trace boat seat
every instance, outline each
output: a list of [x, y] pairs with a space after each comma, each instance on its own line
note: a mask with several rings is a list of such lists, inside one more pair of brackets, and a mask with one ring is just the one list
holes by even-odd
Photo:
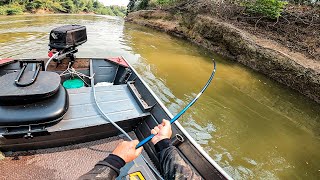
[[[20, 72], [11, 73], [0, 77], [0, 127], [16, 127], [34, 125], [46, 124], [60, 121], [69, 108], [69, 99], [67, 91], [61, 84], [61, 77], [56, 73], [52, 72], [40, 71], [34, 83], [26, 86], [20, 86], [15, 83], [15, 80], [19, 73]], [[21, 78], [22, 83], [30, 81], [34, 74], [34, 71], [26, 71]]]
[[8, 106], [4, 105], [0, 105], [0, 127], [14, 127], [45, 124], [56, 122], [61, 120], [67, 111], [69, 106], [69, 98], [67, 92], [64, 87], [60, 85], [58, 90], [56, 94], [55, 94], [49, 98], [36, 102], [27, 104], [13, 105]]
[[[10, 73], [0, 77], [0, 105], [8, 105], [10, 104], [15, 105], [25, 103], [32, 103], [44, 99], [48, 98], [56, 94], [58, 90], [61, 83], [61, 78], [57, 73], [44, 71], [40, 71], [38, 76], [33, 84], [28, 86], [22, 87], [16, 85], [15, 81], [17, 76], [18, 76], [19, 72]], [[20, 82], [27, 82], [33, 77], [34, 73], [33, 71], [26, 71], [22, 77]]]

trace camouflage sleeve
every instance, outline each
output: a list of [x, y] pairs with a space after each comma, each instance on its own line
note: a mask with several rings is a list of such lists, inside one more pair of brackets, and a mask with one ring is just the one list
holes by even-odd
[[120, 170], [125, 164], [125, 162], [119, 157], [115, 155], [111, 154], [105, 159], [97, 163], [94, 168], [87, 173], [81, 176], [78, 180], [114, 180], [119, 175], [120, 171]]
[[156, 149], [159, 153], [160, 162], [161, 166], [161, 171], [164, 178], [165, 179], [188, 179], [192, 180], [197, 179], [202, 179], [195, 171], [191, 166], [187, 164], [185, 160], [182, 158], [177, 149], [177, 148], [171, 145], [170, 140], [163, 140], [156, 144]]

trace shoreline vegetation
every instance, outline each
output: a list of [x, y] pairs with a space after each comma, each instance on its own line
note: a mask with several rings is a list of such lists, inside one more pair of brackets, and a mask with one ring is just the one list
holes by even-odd
[[126, 13], [127, 9], [126, 7], [118, 6], [105, 6], [97, 0], [4, 0], [0, 2], [0, 15], [19, 15], [28, 13], [33, 14], [57, 13], [79, 14], [83, 13], [84, 14], [95, 14], [104, 15], [117, 16], [124, 17]]
[[175, 36], [181, 37], [190, 41], [211, 51], [222, 55], [239, 62], [275, 80], [292, 88], [305, 95], [316, 102], [320, 103], [320, 5], [318, 0], [303, 1], [259, 0], [249, 0], [241, 1], [225, 0], [221, 1], [201, 0], [131, 0], [128, 6], [129, 13], [126, 19], [127, 21], [164, 31]]

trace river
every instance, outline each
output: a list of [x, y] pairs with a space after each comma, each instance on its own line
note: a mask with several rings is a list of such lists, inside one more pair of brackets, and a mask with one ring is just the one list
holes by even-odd
[[182, 118], [180, 122], [186, 129], [206, 151], [219, 164], [235, 179], [320, 179], [320, 106], [302, 95], [239, 64], [211, 53], [188, 42], [148, 28], [126, 23], [121, 18], [89, 15], [29, 15], [27, 16], [0, 16], [0, 57], [29, 58], [46, 57], [48, 49], [48, 35], [51, 29], [58, 26], [68, 24], [79, 24], [87, 26], [88, 36], [88, 42], [79, 47], [78, 57], [100, 57], [123, 56], [130, 61], [173, 114], [182, 109], [198, 92], [206, 82], [213, 68], [211, 58], [217, 59], [217, 73], [211, 85], [197, 103]]

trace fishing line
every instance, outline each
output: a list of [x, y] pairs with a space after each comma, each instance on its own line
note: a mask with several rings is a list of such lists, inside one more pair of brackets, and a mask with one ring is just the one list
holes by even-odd
[[[96, 105], [98, 109], [98, 110], [105, 120], [106, 119], [108, 121], [122, 133], [131, 141], [133, 140], [124, 130], [113, 121], [105, 114], [100, 106], [97, 101], [96, 94], [96, 92], [94, 84], [94, 76], [92, 64], [92, 60], [90, 60], [90, 76], [92, 77], [91, 80], [91, 85], [92, 87], [94, 100]], [[159, 172], [149, 164], [142, 154], [140, 155], [145, 162], [154, 173], [162, 180], [164, 180], [163, 179]]]
[[[202, 89], [198, 95], [181, 111], [174, 117], [170, 120], [171, 125], [172, 124], [176, 121], [192, 106], [200, 97], [205, 91], [211, 83], [214, 76], [215, 76], [216, 70], [216, 63], [214, 59], [213, 58], [214, 67], [213, 71], [209, 79], [206, 84]], [[151, 135], [144, 139], [145, 140], [140, 141], [138, 145], [136, 147], [137, 150], [139, 148], [151, 140], [151, 139], [156, 135], [152, 134]]]

